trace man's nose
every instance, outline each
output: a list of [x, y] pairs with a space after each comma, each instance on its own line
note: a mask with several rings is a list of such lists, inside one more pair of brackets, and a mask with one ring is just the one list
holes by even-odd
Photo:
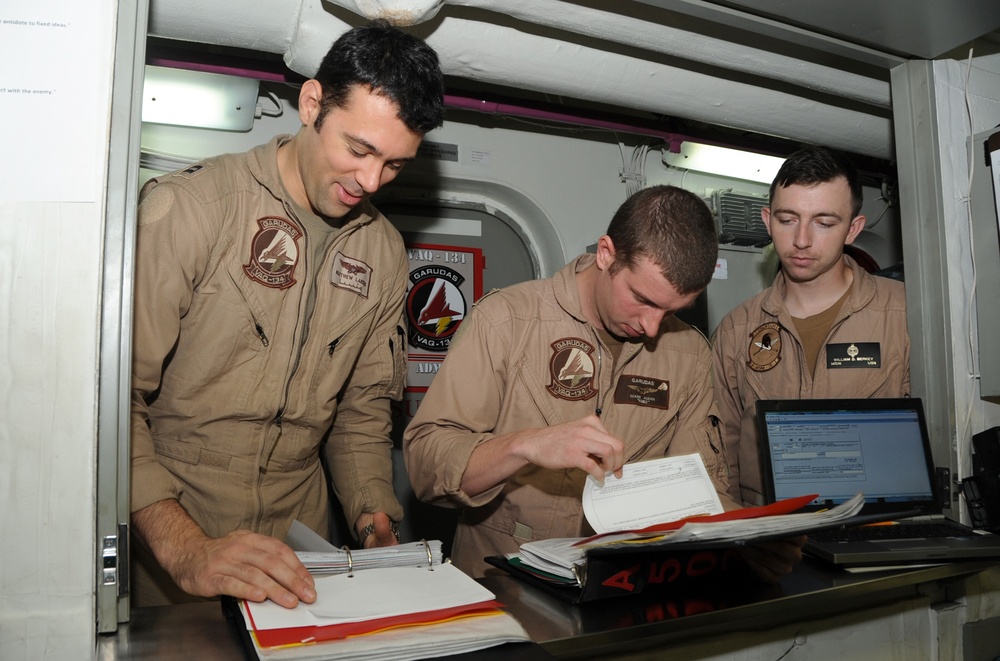
[[656, 337], [659, 333], [662, 325], [667, 316], [666, 312], [662, 310], [651, 310], [639, 321], [644, 335], [648, 337]]
[[801, 248], [809, 247], [811, 244], [811, 232], [808, 223], [800, 223], [797, 227], [795, 232], [794, 239], [795, 246]]
[[373, 163], [367, 163], [356, 171], [356, 180], [366, 194], [373, 194], [378, 190], [381, 184], [382, 167], [380, 163], [371, 162]]

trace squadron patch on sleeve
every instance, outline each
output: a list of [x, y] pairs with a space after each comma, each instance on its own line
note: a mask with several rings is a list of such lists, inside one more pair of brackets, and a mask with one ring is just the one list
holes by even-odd
[[285, 289], [295, 284], [294, 270], [298, 260], [298, 248], [297, 241], [302, 235], [302, 231], [293, 221], [280, 217], [268, 216], [257, 220], [259, 228], [251, 241], [249, 262], [243, 268], [245, 274], [252, 280], [266, 287], [278, 289]]
[[772, 369], [780, 362], [781, 342], [780, 326], [775, 322], [767, 322], [750, 333], [750, 340], [747, 351], [747, 366], [754, 371], [763, 372]]
[[551, 343], [553, 352], [549, 365], [551, 381], [547, 389], [552, 395], [558, 398], [571, 401], [588, 400], [597, 393], [593, 386], [595, 366], [592, 356], [595, 347], [581, 338], [564, 338]]

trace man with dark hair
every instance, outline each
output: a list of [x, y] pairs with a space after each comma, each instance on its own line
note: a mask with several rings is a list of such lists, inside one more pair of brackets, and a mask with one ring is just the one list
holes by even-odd
[[329, 526], [328, 485], [321, 456], [348, 521], [365, 547], [395, 544], [395, 524], [404, 514], [392, 488], [390, 400], [400, 398], [405, 375], [405, 298], [407, 262], [401, 236], [367, 199], [414, 158], [424, 133], [442, 124], [443, 84], [436, 54], [422, 41], [382, 22], [348, 31], [333, 44], [316, 77], [303, 83], [299, 96], [300, 130], [244, 153], [216, 157], [147, 183], [140, 204], [136, 264], [132, 397], [132, 520], [136, 541], [133, 605], [151, 605], [225, 594], [257, 601], [269, 598], [285, 606], [316, 599], [312, 579], [283, 539], [296, 518], [325, 536]]
[[[607, 472], [618, 473], [625, 462], [699, 452], [724, 504], [736, 507], [727, 497], [728, 467], [711, 388], [711, 351], [703, 335], [672, 316], [692, 304], [711, 279], [717, 256], [717, 236], [711, 212], [696, 195], [676, 187], [658, 186], [637, 192], [620, 207], [593, 255], [581, 255], [551, 278], [522, 283], [483, 296], [465, 322], [404, 436], [404, 453], [416, 495], [424, 501], [462, 509], [452, 555], [455, 565], [477, 577], [485, 572], [484, 556], [514, 552], [526, 541], [588, 534], [582, 510], [581, 495], [587, 473], [602, 481]], [[770, 553], [755, 552], [748, 559], [769, 579], [786, 572], [800, 556], [799, 543], [776, 543]]]
[[862, 189], [859, 173], [845, 156], [824, 147], [810, 147], [798, 151], [785, 160], [770, 188], [770, 206], [761, 211], [781, 266], [772, 286], [734, 309], [722, 320], [713, 337], [716, 400], [722, 417], [731, 479], [730, 496], [750, 506], [764, 500], [762, 470], [756, 427], [755, 403], [758, 399], [909, 397], [909, 339], [907, 335], [904, 286], [900, 282], [872, 275], [844, 252], [865, 227], [865, 217], [861, 215]]
[[[648, 257], [661, 268], [663, 277], [681, 294], [699, 293], [708, 285], [714, 272], [718, 250], [717, 234], [714, 225], [704, 221], [707, 208], [701, 200], [692, 195], [678, 191], [667, 194], [667, 189], [660, 187], [632, 196], [623, 203], [611, 220], [607, 232], [615, 247], [615, 259], [610, 268], [610, 275], [615, 275], [623, 268], [636, 267], [643, 256]], [[687, 223], [676, 219], [685, 219], [694, 218], [700, 221]]]

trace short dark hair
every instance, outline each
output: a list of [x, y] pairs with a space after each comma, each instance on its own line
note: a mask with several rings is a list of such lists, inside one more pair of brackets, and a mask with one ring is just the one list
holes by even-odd
[[318, 130], [330, 109], [343, 107], [352, 88], [357, 85], [366, 86], [373, 92], [387, 97], [398, 106], [400, 119], [413, 132], [422, 135], [442, 125], [444, 109], [444, 85], [437, 55], [434, 50], [421, 39], [406, 33], [382, 18], [367, 25], [353, 28], [343, 34], [335, 41], [322, 61], [314, 78], [320, 83], [323, 93], [320, 111], [313, 126]]
[[777, 189], [797, 184], [808, 186], [831, 181], [839, 177], [845, 177], [851, 193], [852, 218], [860, 214], [863, 201], [863, 195], [860, 174], [851, 161], [842, 153], [825, 147], [809, 146], [794, 152], [782, 164], [769, 189], [769, 202], [773, 200]]
[[606, 232], [614, 245], [616, 257], [609, 270], [612, 275], [625, 267], [633, 267], [640, 256], [646, 256], [659, 266], [664, 276], [681, 295], [702, 291], [710, 282], [716, 266], [718, 251], [718, 234], [713, 216], [705, 202], [695, 194], [674, 186], [660, 185], [644, 189], [632, 195], [622, 204], [614, 215]]

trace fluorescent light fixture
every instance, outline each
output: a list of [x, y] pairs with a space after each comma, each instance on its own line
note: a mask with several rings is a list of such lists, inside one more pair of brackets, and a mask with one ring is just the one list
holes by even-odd
[[259, 82], [255, 79], [203, 72], [146, 65], [142, 109], [142, 121], [146, 122], [238, 131], [249, 131], [253, 125], [258, 95]]
[[680, 153], [664, 151], [662, 160], [667, 165], [678, 168], [770, 184], [776, 175], [784, 159], [745, 151], [685, 141], [681, 143]]

